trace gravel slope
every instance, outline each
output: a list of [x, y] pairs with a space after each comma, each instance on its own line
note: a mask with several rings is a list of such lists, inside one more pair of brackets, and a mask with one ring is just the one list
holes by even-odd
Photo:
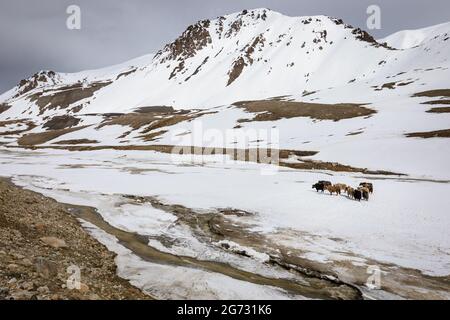
[[[0, 300], [5, 299], [54, 299], [58, 300], [73, 299], [93, 300], [98, 299], [149, 299], [149, 297], [123, 279], [119, 278], [116, 274], [115, 255], [86, 233], [75, 218], [70, 215], [64, 205], [35, 193], [21, 189], [13, 185], [9, 181], [0, 178]], [[71, 266], [77, 266], [80, 270], [80, 283], [79, 288], [69, 290], [67, 281], [72, 274], [67, 269]]]

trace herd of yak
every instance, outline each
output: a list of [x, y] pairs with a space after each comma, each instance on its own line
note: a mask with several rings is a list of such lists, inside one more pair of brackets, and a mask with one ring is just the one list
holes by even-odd
[[340, 195], [343, 191], [347, 194], [349, 198], [359, 201], [363, 199], [367, 201], [369, 200], [369, 194], [373, 193], [373, 183], [364, 182], [360, 183], [359, 188], [353, 188], [344, 184], [333, 184], [328, 181], [320, 181], [315, 184], [311, 187], [318, 192], [321, 191], [323, 192], [328, 191], [331, 195], [336, 192], [336, 195]]

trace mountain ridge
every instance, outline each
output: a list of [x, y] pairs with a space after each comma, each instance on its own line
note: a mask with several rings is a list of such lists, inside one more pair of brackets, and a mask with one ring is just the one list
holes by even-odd
[[[49, 143], [56, 134], [75, 138], [55, 140], [93, 141], [91, 135], [96, 135], [98, 130], [111, 129], [109, 144], [168, 142], [164, 139], [179, 122], [186, 123], [208, 114], [218, 114], [215, 124], [223, 129], [257, 125], [248, 119], [269, 119], [278, 121], [297, 115], [308, 116], [309, 112], [284, 112], [282, 108], [301, 107], [309, 110], [315, 106], [328, 110], [337, 105], [346, 106], [352, 110], [347, 119], [363, 115], [351, 105], [364, 105], [371, 110], [369, 117], [382, 118], [385, 111], [392, 112], [386, 102], [395, 101], [415, 105], [428, 98], [415, 95], [423, 91], [450, 88], [450, 42], [445, 35], [445, 25], [438, 28], [439, 36], [434, 35], [432, 27], [426, 44], [407, 49], [395, 49], [376, 41], [368, 33], [347, 24], [342, 20], [325, 16], [301, 17], [290, 17], [265, 9], [259, 9], [235, 13], [212, 20], [202, 20], [190, 26], [178, 37], [153, 55], [147, 55], [110, 67], [73, 73], [57, 73], [53, 71], [42, 71], [23, 81], [13, 89], [0, 96], [0, 122], [6, 127], [0, 138], [7, 143], [39, 141], [44, 135]], [[445, 114], [438, 121], [430, 122], [433, 114], [423, 114], [423, 126], [416, 119], [405, 127], [405, 133], [444, 130]], [[256, 113], [238, 103], [243, 101], [271, 101], [266, 114], [276, 112], [278, 116], [251, 116], [265, 111], [259, 108]], [[316, 112], [320, 117], [309, 116], [312, 121], [334, 119], [334, 115], [323, 116], [322, 111]], [[22, 138], [25, 134], [42, 134], [38, 139]], [[286, 145], [293, 150], [302, 147], [286, 140]], [[81, 127], [82, 136], [72, 133], [75, 126]], [[361, 132], [360, 127], [345, 132], [351, 136], [356, 132]], [[406, 119], [411, 115], [405, 110], [401, 115]], [[288, 135], [295, 134], [295, 129], [291, 128]], [[143, 116], [143, 109], [152, 114]], [[46, 134], [53, 129], [64, 130]], [[120, 118], [110, 118], [118, 115], [127, 115]]]

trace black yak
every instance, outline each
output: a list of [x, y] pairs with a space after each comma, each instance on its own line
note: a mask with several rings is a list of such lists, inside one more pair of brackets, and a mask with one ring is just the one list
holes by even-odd
[[319, 183], [314, 184], [312, 187], [314, 189], [316, 189], [316, 192], [320, 191], [324, 192], [325, 188], [325, 185], [319, 182]]
[[353, 196], [355, 200], [360, 201], [361, 201], [362, 197], [362, 192], [359, 190], [354, 190]]

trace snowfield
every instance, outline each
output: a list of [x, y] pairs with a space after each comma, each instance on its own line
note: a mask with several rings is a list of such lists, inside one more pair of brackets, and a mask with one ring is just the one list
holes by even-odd
[[[167, 248], [157, 241], [150, 241], [151, 245], [168, 252], [208, 259], [218, 259], [216, 255], [200, 244], [186, 231], [174, 226], [175, 217], [145, 204], [139, 205], [118, 205], [117, 195], [129, 194], [147, 196], [156, 196], [165, 203], [178, 204], [204, 212], [211, 212], [218, 208], [232, 207], [258, 214], [245, 220], [245, 224], [252, 224], [251, 232], [266, 234], [274, 241], [293, 249], [301, 249], [305, 259], [332, 264], [340, 260], [350, 261], [356, 265], [371, 264], [367, 261], [376, 261], [419, 270], [425, 274], [436, 276], [448, 276], [450, 268], [450, 240], [449, 235], [450, 221], [446, 208], [450, 208], [450, 202], [446, 195], [450, 190], [449, 183], [440, 183], [397, 179], [375, 180], [375, 192], [369, 202], [356, 202], [344, 196], [333, 196], [316, 192], [310, 188], [315, 181], [325, 179], [355, 185], [368, 178], [350, 174], [336, 174], [331, 177], [327, 173], [298, 171], [289, 169], [280, 170], [276, 175], [264, 176], [260, 174], [260, 165], [237, 162], [224, 167], [221, 161], [212, 159], [201, 165], [188, 165], [172, 164], [171, 156], [150, 152], [121, 152], [115, 151], [85, 152], [45, 151], [37, 154], [20, 152], [2, 153], [1, 175], [14, 176], [14, 182], [63, 202], [94, 206], [109, 223], [121, 229], [136, 232], [143, 235], [168, 235], [183, 240], [181, 245]], [[254, 254], [254, 264], [261, 264], [261, 254]], [[137, 175], [130, 167], [141, 170]]]

